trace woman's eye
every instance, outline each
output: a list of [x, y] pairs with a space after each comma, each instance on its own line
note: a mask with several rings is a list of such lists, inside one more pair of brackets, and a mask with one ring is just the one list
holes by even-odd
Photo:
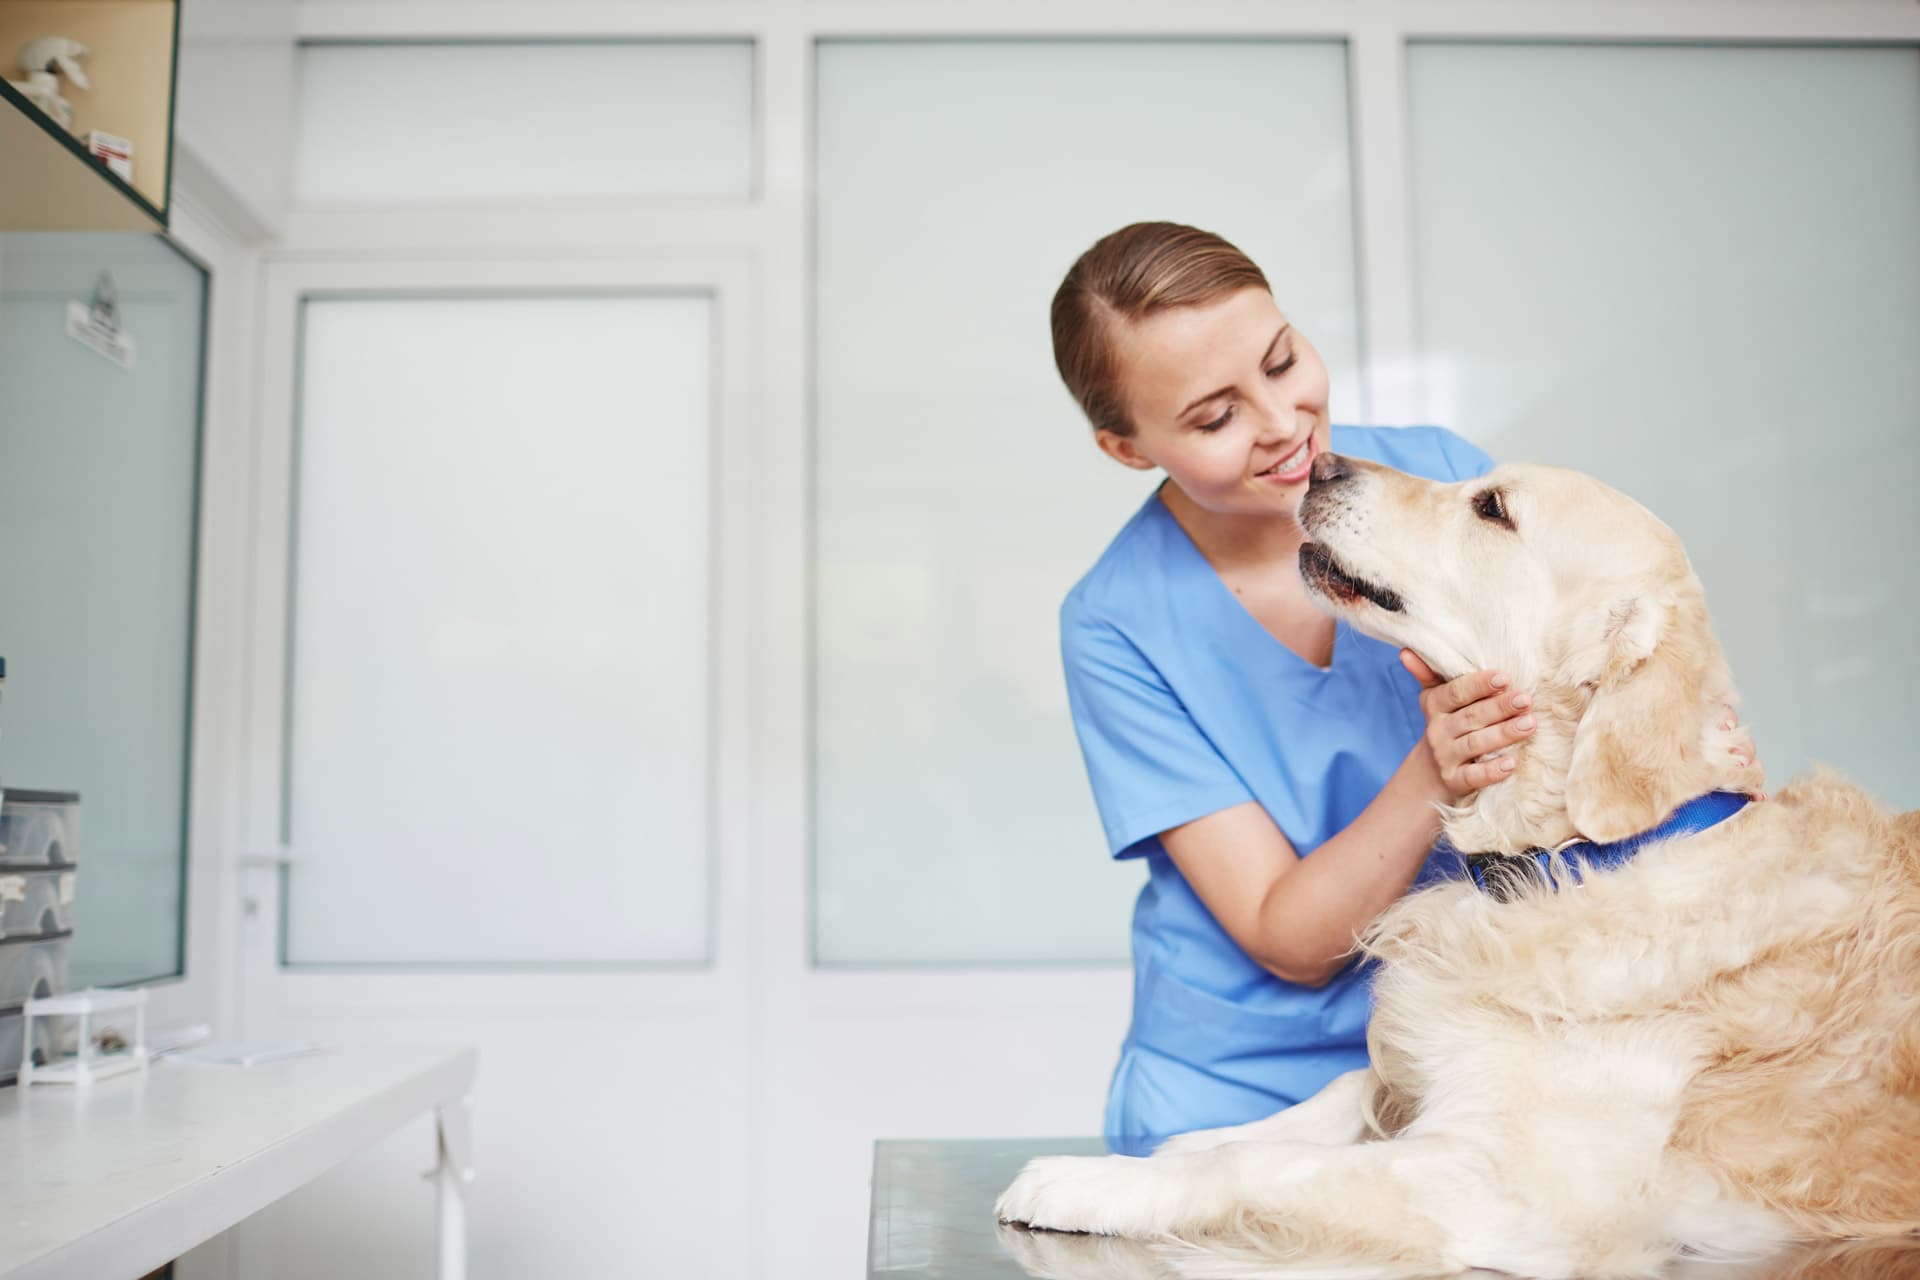
[[1218, 419], [1199, 425], [1197, 429], [1203, 432], [1212, 432], [1217, 431], [1226, 426], [1233, 416], [1233, 407], [1229, 406]]
[[1510, 530], [1516, 527], [1505, 509], [1503, 495], [1498, 488], [1490, 488], [1481, 491], [1475, 495], [1472, 501], [1472, 507], [1476, 515], [1482, 519], [1502, 526]]
[[1298, 357], [1296, 353], [1291, 353], [1282, 363], [1267, 370], [1267, 377], [1276, 378], [1283, 375], [1296, 365]]

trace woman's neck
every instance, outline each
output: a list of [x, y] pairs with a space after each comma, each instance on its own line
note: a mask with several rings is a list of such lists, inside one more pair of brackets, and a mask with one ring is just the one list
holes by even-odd
[[1220, 573], [1244, 567], [1292, 563], [1306, 537], [1291, 514], [1269, 515], [1241, 515], [1225, 514], [1202, 508], [1170, 480], [1162, 485], [1158, 496], [1208, 562]]

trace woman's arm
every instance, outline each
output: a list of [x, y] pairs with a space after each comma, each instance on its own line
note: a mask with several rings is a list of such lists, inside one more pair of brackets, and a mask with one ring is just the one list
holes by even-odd
[[1420, 698], [1429, 728], [1372, 803], [1351, 823], [1302, 860], [1260, 804], [1242, 803], [1161, 833], [1162, 846], [1222, 927], [1257, 963], [1289, 982], [1318, 987], [1333, 978], [1351, 954], [1359, 932], [1406, 891], [1433, 846], [1441, 825], [1435, 808], [1503, 777], [1512, 764], [1482, 756], [1525, 738], [1532, 730], [1528, 694], [1506, 690], [1499, 674], [1482, 670], [1442, 684], [1408, 664], [1428, 687]]

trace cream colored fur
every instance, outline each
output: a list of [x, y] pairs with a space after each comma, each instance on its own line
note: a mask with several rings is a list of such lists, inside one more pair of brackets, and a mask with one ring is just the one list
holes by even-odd
[[[1761, 1257], [1789, 1243], [1894, 1237], [1920, 1230], [1920, 814], [1896, 818], [1838, 775], [1817, 772], [1711, 830], [1650, 846], [1625, 867], [1500, 903], [1465, 883], [1415, 893], [1387, 912], [1361, 942], [1378, 961], [1369, 1070], [1340, 1078], [1314, 1099], [1258, 1124], [1176, 1138], [1150, 1159], [1052, 1157], [1032, 1162], [999, 1201], [1002, 1220], [1144, 1240], [1160, 1262], [1182, 1276], [1434, 1277], [1482, 1267], [1522, 1276], [1598, 1278], [1660, 1275], [1678, 1256]], [[1537, 734], [1517, 752], [1515, 773], [1444, 816], [1456, 848], [1508, 852], [1637, 834], [1703, 791], [1751, 787], [1721, 725], [1735, 693], [1696, 579], [1674, 534], [1640, 506], [1586, 477], [1542, 467], [1506, 467], [1466, 485], [1440, 485], [1354, 461], [1347, 475], [1310, 492], [1301, 519], [1347, 573], [1399, 594], [1402, 611], [1332, 593], [1327, 606], [1383, 640], [1412, 647], [1445, 675], [1499, 665], [1536, 694]], [[1835, 1266], [1868, 1267], [1913, 1254], [1891, 1247]], [[1475, 511], [1475, 496], [1498, 489], [1505, 523]], [[1790, 1275], [1820, 1276], [1818, 1257]]]

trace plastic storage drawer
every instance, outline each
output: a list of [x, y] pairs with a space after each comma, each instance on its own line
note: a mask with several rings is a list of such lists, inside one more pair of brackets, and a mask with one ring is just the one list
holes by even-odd
[[0, 805], [0, 866], [46, 865], [71, 865], [77, 861], [77, 843], [80, 797], [75, 793], [35, 791], [9, 788], [4, 792], [4, 803]]
[[13, 866], [0, 862], [0, 940], [53, 936], [71, 931], [75, 872], [72, 868]]
[[[0, 942], [0, 1086], [15, 1084], [22, 1057], [25, 1022], [23, 1006], [28, 999], [64, 993], [68, 988], [68, 935], [47, 939]], [[52, 1060], [51, 1043], [52, 1023], [34, 1028], [41, 1062]]]
[[65, 993], [68, 989], [68, 955], [69, 937], [63, 935], [56, 938], [0, 942], [0, 1011], [17, 1008], [29, 999]]

